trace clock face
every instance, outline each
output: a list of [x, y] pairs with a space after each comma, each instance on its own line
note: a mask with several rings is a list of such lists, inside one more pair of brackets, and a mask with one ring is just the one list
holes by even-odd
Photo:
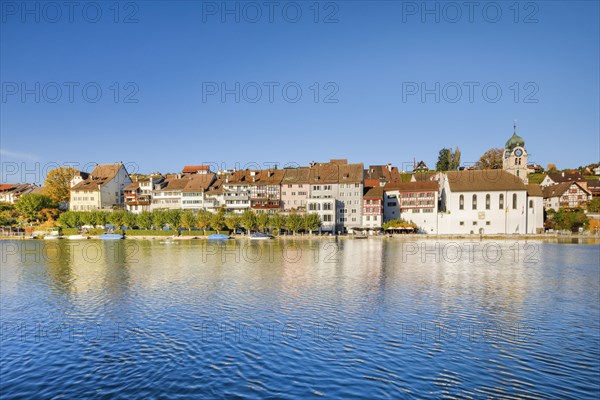
[[515, 149], [515, 155], [517, 156], [521, 156], [523, 153], [521, 149], [517, 149], [516, 151]]

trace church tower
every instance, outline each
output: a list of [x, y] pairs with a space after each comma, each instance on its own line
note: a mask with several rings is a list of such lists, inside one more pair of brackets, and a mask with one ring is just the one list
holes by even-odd
[[528, 161], [528, 155], [524, 146], [525, 144], [523, 138], [516, 134], [516, 122], [514, 125], [514, 131], [512, 136], [506, 143], [503, 158], [503, 170], [509, 172], [523, 180], [526, 185], [528, 182], [528, 171], [527, 167]]

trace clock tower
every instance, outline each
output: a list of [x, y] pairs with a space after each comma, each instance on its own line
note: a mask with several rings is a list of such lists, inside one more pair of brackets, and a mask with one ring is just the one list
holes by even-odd
[[503, 170], [508, 172], [520, 178], [526, 185], [528, 182], [528, 171], [527, 167], [528, 161], [528, 155], [524, 146], [525, 144], [523, 138], [516, 134], [516, 123], [514, 126], [514, 131], [512, 136], [506, 143], [503, 155]]

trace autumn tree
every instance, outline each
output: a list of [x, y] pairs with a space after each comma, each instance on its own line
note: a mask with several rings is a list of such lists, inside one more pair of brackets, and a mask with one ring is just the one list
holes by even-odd
[[555, 164], [553, 163], [549, 163], [546, 168], [547, 172], [552, 173], [553, 173], [557, 172], [557, 168]]
[[23, 218], [28, 221], [34, 220], [39, 218], [39, 213], [42, 209], [49, 208], [57, 208], [56, 204], [49, 196], [38, 194], [29, 193], [21, 196], [18, 199], [15, 203], [15, 209], [19, 214]]
[[73, 168], [69, 167], [59, 167], [49, 171], [46, 178], [44, 185], [45, 194], [51, 198], [54, 202], [65, 202], [69, 201], [69, 196], [70, 182], [77, 171]]
[[227, 215], [225, 219], [225, 224], [226, 226], [230, 231], [235, 233], [239, 227], [241, 223], [241, 217], [234, 213], [230, 213], [232, 214]]
[[196, 227], [203, 230], [204, 233], [206, 233], [206, 229], [210, 226], [210, 223], [212, 215], [211, 213], [205, 210], [200, 210], [197, 215], [196, 218]]
[[501, 169], [503, 165], [503, 154], [504, 150], [500, 148], [492, 148], [485, 152], [480, 158], [475, 165], [477, 169]]

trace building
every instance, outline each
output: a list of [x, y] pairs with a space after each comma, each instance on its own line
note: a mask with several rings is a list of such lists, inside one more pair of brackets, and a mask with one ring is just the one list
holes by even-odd
[[365, 192], [363, 196], [362, 215], [362, 228], [369, 230], [380, 230], [383, 223], [383, 201], [384, 189], [381, 187], [373, 187], [369, 188], [364, 188]]
[[543, 192], [541, 185], [532, 184], [528, 184], [527, 187], [528, 200], [527, 213], [527, 234], [539, 234], [544, 232], [544, 215]]
[[222, 188], [226, 211], [237, 213], [241, 213], [250, 208], [250, 191], [251, 193], [250, 183], [257, 173], [257, 170], [240, 170], [224, 176], [224, 181], [222, 184]]
[[299, 167], [297, 168], [287, 168], [283, 170], [283, 178], [281, 184], [281, 207], [284, 212], [296, 211], [305, 213], [310, 193], [310, 188], [309, 179], [310, 169], [307, 167]]
[[152, 193], [152, 197], [151, 210], [161, 210], [182, 209], [182, 194], [190, 179], [189, 176], [184, 177], [180, 174], [176, 175], [167, 175], [163, 181], [154, 185]]
[[133, 182], [124, 188], [124, 200], [127, 211], [138, 214], [143, 211], [151, 211], [153, 190], [156, 185], [164, 181], [164, 177], [159, 175], [157, 176], [152, 176], [133, 181]]
[[212, 183], [209, 187], [207, 191], [204, 192], [204, 206], [206, 210], [211, 212], [216, 213], [220, 208], [225, 207], [225, 201], [224, 192], [223, 188], [224, 178], [216, 176]]
[[117, 207], [124, 207], [124, 188], [132, 183], [128, 173], [123, 163], [117, 163], [113, 164], [103, 164], [97, 165], [87, 178], [74, 185], [70, 190], [70, 198], [69, 209], [73, 211], [88, 211], [100, 209], [108, 210]]
[[70, 180], [70, 186], [71, 188], [88, 178], [90, 174], [86, 172], [81, 171], [74, 169], [73, 171], [73, 175]]
[[584, 176], [579, 172], [575, 172], [569, 173], [562, 172], [558, 173], [547, 173], [541, 183], [541, 186], [545, 187], [562, 183], [571, 182], [586, 182]]
[[281, 185], [284, 175], [284, 171], [279, 169], [256, 170], [254, 175], [252, 175], [249, 183], [250, 189], [250, 208], [257, 213], [273, 213], [281, 209]]
[[382, 187], [386, 184], [392, 182], [401, 182], [401, 176], [398, 168], [394, 166], [390, 163], [384, 165], [372, 165], [365, 169], [364, 174], [364, 187]]
[[525, 148], [525, 143], [522, 137], [516, 134], [516, 123], [514, 126], [514, 131], [512, 137], [506, 142], [503, 157], [503, 170], [518, 177], [526, 184], [528, 183], [528, 154]]
[[414, 172], [425, 172], [429, 171], [429, 169], [425, 162], [421, 160], [421, 161], [414, 166], [413, 171]]
[[593, 181], [588, 181], [587, 184], [587, 189], [591, 194], [593, 199], [594, 198], [600, 197], [600, 180], [595, 180]]
[[572, 208], [585, 206], [588, 201], [592, 199], [592, 195], [590, 191], [585, 188], [581, 183], [573, 181], [568, 181], [543, 187], [543, 198], [544, 206], [546, 210], [552, 209], [556, 211], [560, 208]]
[[206, 165], [200, 165], [198, 166], [184, 166], [182, 173], [183, 176], [197, 174], [209, 174], [210, 172], [210, 167]]
[[0, 184], [0, 202], [4, 202], [14, 204], [22, 195], [32, 193], [38, 186], [34, 184], [26, 184]]
[[202, 173], [197, 173], [189, 176], [188, 182], [182, 190], [182, 209], [201, 210], [205, 210], [208, 208], [213, 208], [213, 204], [207, 205], [205, 195], [216, 178], [215, 173]]
[[525, 207], [533, 207], [532, 213], [538, 214], [543, 211], [535, 209], [537, 202], [528, 203], [528, 189], [516, 172], [517, 171], [493, 170], [453, 171], [446, 173], [442, 182], [441, 205], [441, 212], [438, 221], [438, 230], [440, 234], [523, 234], [529, 232], [536, 232], [543, 227], [538, 225], [540, 219], [528, 220], [529, 211]]
[[[346, 233], [362, 227], [362, 214], [363, 178], [363, 163], [350, 164], [345, 160], [332, 160], [328, 163], [311, 163], [309, 175], [310, 193], [307, 203], [308, 212], [317, 213], [321, 218], [323, 231], [333, 230], [337, 233]], [[334, 217], [333, 223], [327, 219]], [[329, 209], [333, 206], [334, 210]]]
[[423, 181], [421, 182], [403, 182], [387, 184], [384, 189], [383, 204], [384, 222], [400, 218], [405, 220], [414, 222], [418, 227], [419, 231], [426, 233], [437, 233], [438, 196], [439, 190], [439, 183], [436, 181]]

